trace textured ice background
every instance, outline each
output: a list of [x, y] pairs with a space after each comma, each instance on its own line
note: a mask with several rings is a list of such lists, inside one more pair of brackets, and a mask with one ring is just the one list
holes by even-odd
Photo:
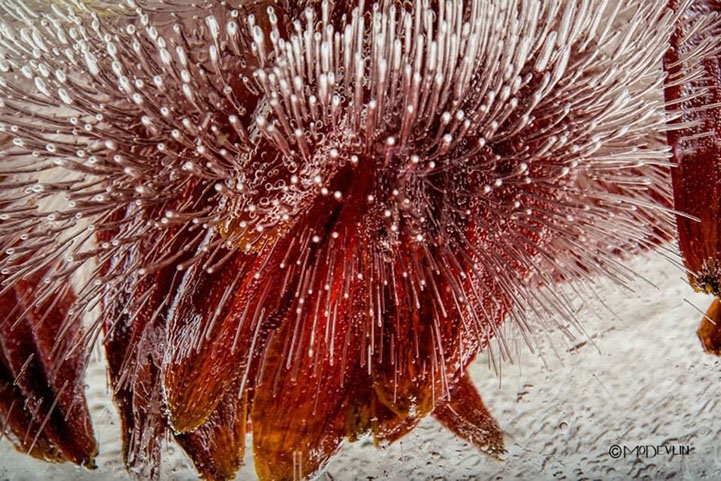
[[[487, 406], [505, 430], [508, 453], [503, 461], [493, 461], [458, 439], [429, 418], [405, 438], [381, 451], [368, 442], [347, 444], [331, 462], [321, 481], [411, 480], [416, 481], [459, 481], [517, 479], [555, 480], [570, 479], [721, 479], [721, 421], [717, 421], [716, 411], [721, 394], [721, 361], [703, 352], [694, 332], [710, 298], [692, 293], [681, 270], [658, 253], [651, 253], [630, 263], [638, 277], [629, 290], [621, 290], [601, 281], [591, 289], [599, 295], [595, 300], [578, 301], [578, 317], [587, 333], [572, 340], [558, 330], [548, 336], [540, 336], [534, 353], [512, 331], [507, 334], [515, 357], [500, 364], [500, 376], [485, 354], [479, 357], [470, 372]], [[118, 418], [108, 395], [104, 368], [99, 359], [89, 368], [88, 395], [101, 448], [97, 471], [90, 472], [73, 466], [44, 464], [16, 453], [7, 441], [0, 441], [0, 480], [115, 481], [132, 479], [122, 470]], [[177, 447], [168, 446], [163, 467], [163, 480], [197, 480], [190, 462]], [[650, 455], [612, 458], [608, 451], [614, 444], [631, 449], [637, 446], [691, 447], [688, 455], [671, 455], [648, 448]], [[237, 480], [255, 480], [251, 457], [246, 456], [246, 466], [239, 472]]]

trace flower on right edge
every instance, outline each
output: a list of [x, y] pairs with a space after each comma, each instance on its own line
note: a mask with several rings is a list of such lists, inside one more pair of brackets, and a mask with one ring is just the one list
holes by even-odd
[[[662, 1], [626, 1], [600, 7], [587, 2], [437, 1], [367, 3], [316, 1], [285, 5], [267, 1], [181, 6], [131, 0], [110, 10], [57, 0], [52, 7], [6, 0], [0, 27], [0, 131], [4, 136], [0, 185], [0, 307], [6, 320], [0, 323], [0, 414], [6, 435], [21, 450], [42, 458], [91, 466], [97, 451], [82, 389], [88, 349], [95, 335], [103, 338], [114, 397], [121, 416], [125, 465], [139, 477], [158, 479], [162, 440], [170, 435], [188, 452], [203, 479], [231, 479], [242, 462], [247, 432], [251, 432], [255, 466], [260, 480], [311, 479], [346, 440], [370, 435], [376, 444], [394, 442], [429, 414], [492, 457], [503, 453], [503, 435], [465, 371], [507, 319], [528, 337], [527, 311], [576, 323], [571, 306], [553, 290], [556, 283], [605, 276], [622, 283], [633, 277], [621, 259], [674, 237], [662, 63], [678, 15]], [[707, 28], [713, 18], [701, 15], [700, 25]]]
[[698, 29], [698, 24], [721, 9], [719, 2], [694, 1], [684, 10], [685, 2], [671, 1], [669, 6], [683, 12], [670, 39], [671, 46], [664, 58], [664, 68], [667, 74], [664, 91], [668, 111], [674, 118], [667, 135], [675, 167], [672, 172], [672, 181], [675, 207], [679, 213], [676, 217], [679, 247], [687, 270], [689, 283], [696, 291], [713, 295], [714, 299], [703, 318], [697, 333], [705, 350], [716, 355], [721, 354], [721, 259], [719, 230], [721, 226], [721, 175], [718, 137], [720, 132], [718, 100], [721, 96], [721, 67], [719, 60], [718, 40], [721, 36], [721, 29], [716, 25]]

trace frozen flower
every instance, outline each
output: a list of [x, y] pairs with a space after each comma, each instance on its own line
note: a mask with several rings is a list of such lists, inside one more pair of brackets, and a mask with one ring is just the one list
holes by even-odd
[[503, 452], [502, 434], [464, 371], [507, 319], [528, 336], [527, 311], [574, 320], [569, 304], [552, 290], [555, 283], [604, 275], [622, 283], [634, 276], [619, 261], [623, 256], [658, 245], [673, 236], [661, 64], [677, 15], [661, 1], [484, 1], [280, 2], [211, 2], [186, 6], [167, 1], [115, 5], [59, 0], [49, 4], [6, 0], [0, 7], [0, 129], [3, 136], [0, 185], [0, 310], [0, 414], [6, 435], [22, 450], [39, 457], [91, 465], [96, 449], [81, 387], [88, 346], [101, 335], [122, 427], [125, 463], [137, 475], [157, 478], [162, 440], [169, 434], [188, 452], [203, 478], [230, 479], [242, 462], [247, 432], [251, 432], [256, 469], [261, 480], [306, 479], [318, 472], [344, 440], [369, 435], [379, 444], [396, 441], [428, 414], [492, 456]]

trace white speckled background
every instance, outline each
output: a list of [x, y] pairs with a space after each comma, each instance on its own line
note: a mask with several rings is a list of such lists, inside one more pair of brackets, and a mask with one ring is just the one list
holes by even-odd
[[[518, 354], [513, 363], [503, 362], [501, 376], [488, 366], [487, 356], [481, 356], [472, 369], [472, 375], [486, 403], [505, 431], [508, 453], [504, 461], [492, 461], [427, 418], [413, 433], [382, 452], [362, 443], [348, 444], [331, 462], [322, 481], [380, 480], [457, 481], [516, 479], [556, 480], [565, 479], [670, 479], [678, 480], [721, 479], [721, 421], [717, 421], [716, 410], [721, 394], [721, 362], [703, 352], [694, 332], [710, 298], [694, 294], [686, 283], [683, 272], [658, 253], [651, 253], [631, 263], [632, 269], [655, 285], [640, 281], [633, 286], [634, 292], [616, 289], [604, 283], [594, 287], [600, 300], [612, 308], [615, 317], [598, 301], [586, 304], [577, 314], [592, 341], [575, 350], [571, 348], [587, 339], [570, 340], [558, 332], [540, 343], [534, 354], [515, 335]], [[44, 464], [15, 453], [7, 441], [0, 441], [0, 480], [115, 481], [132, 479], [122, 470], [117, 415], [107, 393], [104, 368], [98, 361], [90, 368], [88, 394], [101, 446], [98, 471], [89, 472], [73, 466]], [[171, 446], [167, 449], [163, 480], [197, 480], [190, 463], [178, 448]], [[608, 450], [615, 444], [629, 448], [648, 445], [649, 456], [611, 458]], [[255, 480], [250, 456], [236, 479]], [[664, 448], [654, 454], [656, 445], [676, 449], [689, 446], [692, 452], [686, 455], [668, 455]]]

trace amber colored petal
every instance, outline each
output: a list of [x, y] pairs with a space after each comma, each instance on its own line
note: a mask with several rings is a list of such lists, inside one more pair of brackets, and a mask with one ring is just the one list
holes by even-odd
[[[40, 435], [33, 433], [37, 439], [38, 456], [58, 459], [64, 459], [93, 469], [97, 447], [84, 394], [84, 369], [88, 355], [80, 340], [82, 336], [81, 319], [71, 316], [69, 312], [75, 298], [69, 286], [58, 292], [55, 298], [38, 300], [34, 299], [34, 288], [42, 279], [42, 275], [38, 274], [31, 279], [17, 281], [0, 296], [0, 309], [2, 316], [0, 323], [0, 345], [8, 374], [18, 388], [11, 391], [13, 396], [19, 395], [24, 399], [25, 415], [16, 410], [18, 416], [23, 417], [29, 413], [34, 423], [26, 425], [28, 430], [37, 421], [44, 432]], [[21, 429], [13, 433], [26, 444], [28, 431]], [[12, 429], [22, 422], [16, 418], [8, 427]], [[53, 452], [53, 447], [57, 448], [59, 455]], [[34, 447], [32, 441], [28, 448]]]
[[711, 354], [721, 355], [721, 303], [718, 298], [714, 298], [713, 302], [708, 309], [697, 330], [697, 334], [705, 351]]
[[176, 439], [193, 461], [196, 468], [203, 479], [214, 481], [230, 480], [234, 478], [237, 471], [243, 464], [247, 428], [248, 402], [248, 394], [247, 390], [241, 395], [235, 390], [231, 389], [221, 401], [205, 423], [194, 431], [176, 435]]
[[468, 375], [461, 377], [451, 392], [451, 397], [449, 401], [438, 405], [433, 412], [434, 417], [457, 436], [469, 442], [479, 448], [484, 453], [497, 458], [506, 452], [504, 447], [503, 434], [497, 422], [488, 411]]
[[401, 417], [379, 400], [373, 387], [372, 378], [365, 373], [359, 373], [352, 391], [348, 397], [348, 403], [346, 417], [347, 438], [352, 442], [367, 434], [372, 434], [375, 446], [394, 442], [412, 430], [420, 421], [421, 417]]
[[283, 481], [308, 479], [320, 470], [332, 454], [336, 452], [347, 432], [347, 418], [348, 400], [358, 383], [365, 382], [365, 378], [359, 374], [363, 368], [360, 364], [363, 337], [365, 332], [362, 328], [366, 313], [361, 280], [343, 275], [352, 263], [357, 261], [358, 240], [351, 231], [342, 230], [338, 241], [327, 240], [325, 246], [309, 254], [325, 257], [317, 264], [316, 278], [328, 280], [328, 289], [315, 289], [302, 303], [295, 303], [283, 312], [278, 329], [273, 332], [259, 370], [259, 381], [255, 388], [251, 414], [253, 449], [256, 471], [261, 481]]
[[[346, 400], [351, 381], [340, 359], [331, 364], [327, 358], [317, 361], [305, 354], [294, 360], [294, 367], [286, 367], [287, 354], [286, 349], [293, 336], [293, 322], [285, 322], [272, 340], [264, 363], [261, 381], [256, 387], [251, 414], [255, 468], [260, 481], [286, 481], [307, 479], [317, 472], [338, 449], [346, 433]], [[348, 362], [357, 359], [350, 354]]]
[[248, 373], [251, 351], [262, 349], [265, 332], [261, 330], [263, 319], [276, 310], [273, 306], [280, 302], [280, 270], [263, 269], [266, 264], [276, 265], [282, 261], [282, 244], [278, 243], [274, 247], [253, 255], [236, 255], [217, 272], [208, 275], [200, 266], [192, 266], [185, 275], [169, 317], [168, 330], [168, 347], [162, 370], [162, 378], [171, 425], [177, 433], [193, 431], [206, 422], [224, 395]]

